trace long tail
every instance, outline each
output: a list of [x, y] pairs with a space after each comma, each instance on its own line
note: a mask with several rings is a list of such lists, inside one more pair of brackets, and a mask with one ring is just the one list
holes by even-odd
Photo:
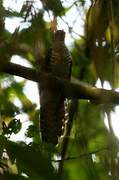
[[65, 113], [64, 104], [64, 99], [60, 93], [61, 92], [54, 92], [54, 93], [47, 89], [47, 91], [43, 91], [43, 95], [42, 93], [41, 98], [40, 118], [40, 126], [42, 139], [44, 142], [51, 143], [55, 145], [58, 143], [58, 139], [62, 134], [62, 130]]

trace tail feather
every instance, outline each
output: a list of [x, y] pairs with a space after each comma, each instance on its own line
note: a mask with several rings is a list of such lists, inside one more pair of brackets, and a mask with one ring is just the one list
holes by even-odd
[[65, 113], [64, 104], [64, 98], [62, 98], [62, 95], [58, 94], [57, 95], [57, 96], [50, 93], [49, 96], [46, 96], [44, 92], [44, 97], [41, 98], [46, 98], [45, 104], [42, 107], [41, 105], [40, 114], [40, 127], [41, 131], [42, 139], [44, 142], [51, 143], [55, 145], [59, 142], [58, 141], [59, 137], [63, 134], [62, 130]]

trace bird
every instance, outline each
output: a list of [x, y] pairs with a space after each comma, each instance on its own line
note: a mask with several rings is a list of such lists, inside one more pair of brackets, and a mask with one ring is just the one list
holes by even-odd
[[[50, 143], [54, 145], [58, 145], [59, 139], [63, 133], [63, 126], [65, 119], [65, 102], [66, 98], [65, 98], [57, 84], [51, 84], [56, 82], [49, 82], [44, 80], [41, 84], [40, 87], [40, 128], [42, 140], [43, 142]], [[44, 62], [41, 69], [45, 72], [51, 73], [50, 74], [54, 77], [56, 77], [67, 80], [70, 80], [71, 75], [72, 59], [71, 55], [68, 49], [65, 44], [65, 32], [62, 30], [57, 30], [54, 34], [52, 45], [49, 49]], [[53, 88], [50, 87], [55, 87]]]

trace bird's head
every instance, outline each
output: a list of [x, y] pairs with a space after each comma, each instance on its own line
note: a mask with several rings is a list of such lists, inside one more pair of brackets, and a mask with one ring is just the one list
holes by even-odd
[[65, 36], [65, 32], [62, 30], [57, 30], [54, 35], [54, 40], [63, 41], [64, 43]]

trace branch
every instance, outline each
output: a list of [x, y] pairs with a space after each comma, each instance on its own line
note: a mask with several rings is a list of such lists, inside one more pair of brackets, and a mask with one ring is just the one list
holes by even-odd
[[70, 105], [69, 112], [69, 117], [66, 129], [66, 133], [64, 137], [63, 142], [61, 154], [61, 160], [59, 164], [59, 168], [58, 171], [59, 177], [61, 177], [63, 170], [64, 162], [63, 160], [67, 158], [65, 158], [66, 154], [69, 141], [70, 134], [72, 127], [74, 117], [77, 111], [78, 104], [78, 100], [77, 99], [73, 99]]
[[19, 76], [26, 79], [33, 81], [38, 82], [38, 74], [35, 69], [29, 68], [16, 64], [8, 62], [4, 64], [3, 62], [3, 64], [0, 68], [0, 71], [8, 74], [13, 75]]
[[30, 52], [37, 61], [38, 58], [38, 61], [42, 61], [42, 55], [40, 53], [38, 48], [34, 47], [34, 48], [30, 46], [29, 45], [24, 43], [20, 43], [20, 44], [12, 40], [11, 42], [8, 42], [10, 43], [3, 41], [5, 42], [0, 42], [0, 48], [7, 49], [7, 53], [8, 52], [10, 56], [18, 54], [17, 55], [24, 57], [28, 59], [28, 55]]
[[[80, 154], [79, 156], [69, 157], [62, 159], [56, 160], [52, 159], [52, 162], [58, 162], [72, 160], [78, 160], [80, 158], [89, 156], [95, 154], [105, 151], [111, 151], [112, 149], [111, 145], [110, 147], [107, 147], [96, 150], [95, 151], [87, 152]], [[113, 146], [113, 148], [114, 148], [114, 147]]]
[[30, 46], [24, 43], [19, 44], [14, 42], [15, 43], [12, 43], [8, 44], [6, 48], [10, 50], [9, 51], [10, 53], [19, 55], [25, 57], [27, 57], [28, 60], [28, 53], [31, 53], [35, 59], [41, 60], [41, 56], [42, 56], [39, 51], [39, 49], [34, 47], [33, 49], [31, 46]]
[[12, 63], [6, 63], [0, 67], [0, 71], [6, 73], [13, 75], [19, 76], [29, 80], [42, 83], [40, 82], [46, 81], [55, 85], [50, 88], [56, 88], [56, 85], [60, 88], [62, 93], [64, 94], [66, 98], [71, 99], [83, 99], [90, 100], [96, 103], [101, 103], [119, 104], [119, 93], [115, 91], [98, 88], [93, 87], [83, 83], [80, 81], [74, 79], [70, 82], [66, 80], [55, 77], [48, 73], [39, 72], [39, 73], [34, 69], [25, 67], [23, 66]]

